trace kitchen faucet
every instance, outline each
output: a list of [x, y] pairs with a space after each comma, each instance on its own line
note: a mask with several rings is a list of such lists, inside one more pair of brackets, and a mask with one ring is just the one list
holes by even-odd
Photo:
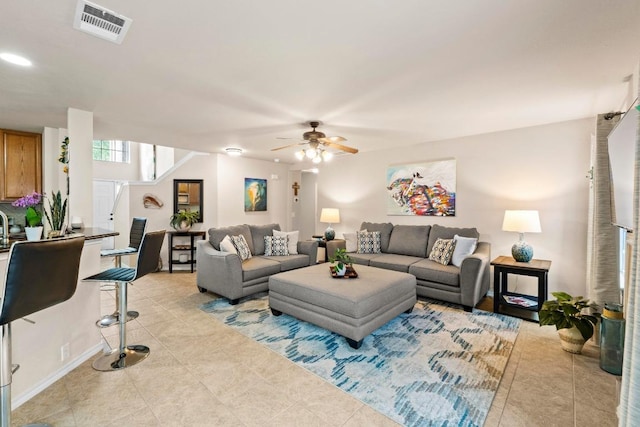
[[2, 219], [2, 233], [1, 242], [4, 246], [5, 245], [9, 243], [9, 231], [8, 220], [7, 216], [4, 212], [0, 211], [0, 216]]

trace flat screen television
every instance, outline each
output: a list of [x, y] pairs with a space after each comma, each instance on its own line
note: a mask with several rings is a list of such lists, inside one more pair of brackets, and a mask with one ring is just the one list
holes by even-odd
[[638, 129], [639, 111], [633, 106], [623, 117], [621, 120], [608, 136], [608, 148], [610, 161], [614, 199], [614, 211], [612, 222], [615, 225], [628, 230], [633, 230], [633, 203], [634, 169], [636, 142]]

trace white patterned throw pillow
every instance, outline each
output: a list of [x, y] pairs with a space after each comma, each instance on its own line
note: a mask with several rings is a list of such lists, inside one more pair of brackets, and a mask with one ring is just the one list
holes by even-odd
[[235, 248], [238, 255], [242, 261], [250, 259], [252, 255], [247, 242], [243, 235], [239, 235], [237, 236], [231, 236], [230, 238], [232, 243]]
[[364, 231], [356, 231], [357, 241], [357, 253], [362, 254], [376, 254], [381, 252], [381, 236], [379, 231], [374, 231], [370, 232]]
[[265, 256], [285, 256], [289, 255], [288, 244], [289, 236], [264, 236], [265, 244]]
[[299, 231], [295, 231], [287, 232], [277, 230], [273, 230], [273, 236], [277, 237], [288, 236], [288, 249], [289, 255], [298, 255], [297, 246], [299, 238]]
[[454, 251], [456, 244], [456, 240], [452, 239], [444, 239], [438, 238], [435, 243], [429, 255], [429, 259], [437, 262], [443, 265], [447, 265], [450, 261]]

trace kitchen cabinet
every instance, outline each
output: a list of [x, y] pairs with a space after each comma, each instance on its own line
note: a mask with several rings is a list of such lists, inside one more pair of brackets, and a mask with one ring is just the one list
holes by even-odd
[[34, 191], [42, 193], [42, 146], [40, 134], [0, 129], [2, 160], [0, 164], [0, 202], [10, 202]]

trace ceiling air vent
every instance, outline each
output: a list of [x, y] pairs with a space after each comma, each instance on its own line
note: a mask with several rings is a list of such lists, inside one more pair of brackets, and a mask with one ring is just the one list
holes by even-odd
[[132, 20], [124, 16], [118, 14], [103, 7], [84, 0], [79, 0], [77, 4], [74, 22], [74, 28], [115, 43], [121, 44], [131, 24]]

